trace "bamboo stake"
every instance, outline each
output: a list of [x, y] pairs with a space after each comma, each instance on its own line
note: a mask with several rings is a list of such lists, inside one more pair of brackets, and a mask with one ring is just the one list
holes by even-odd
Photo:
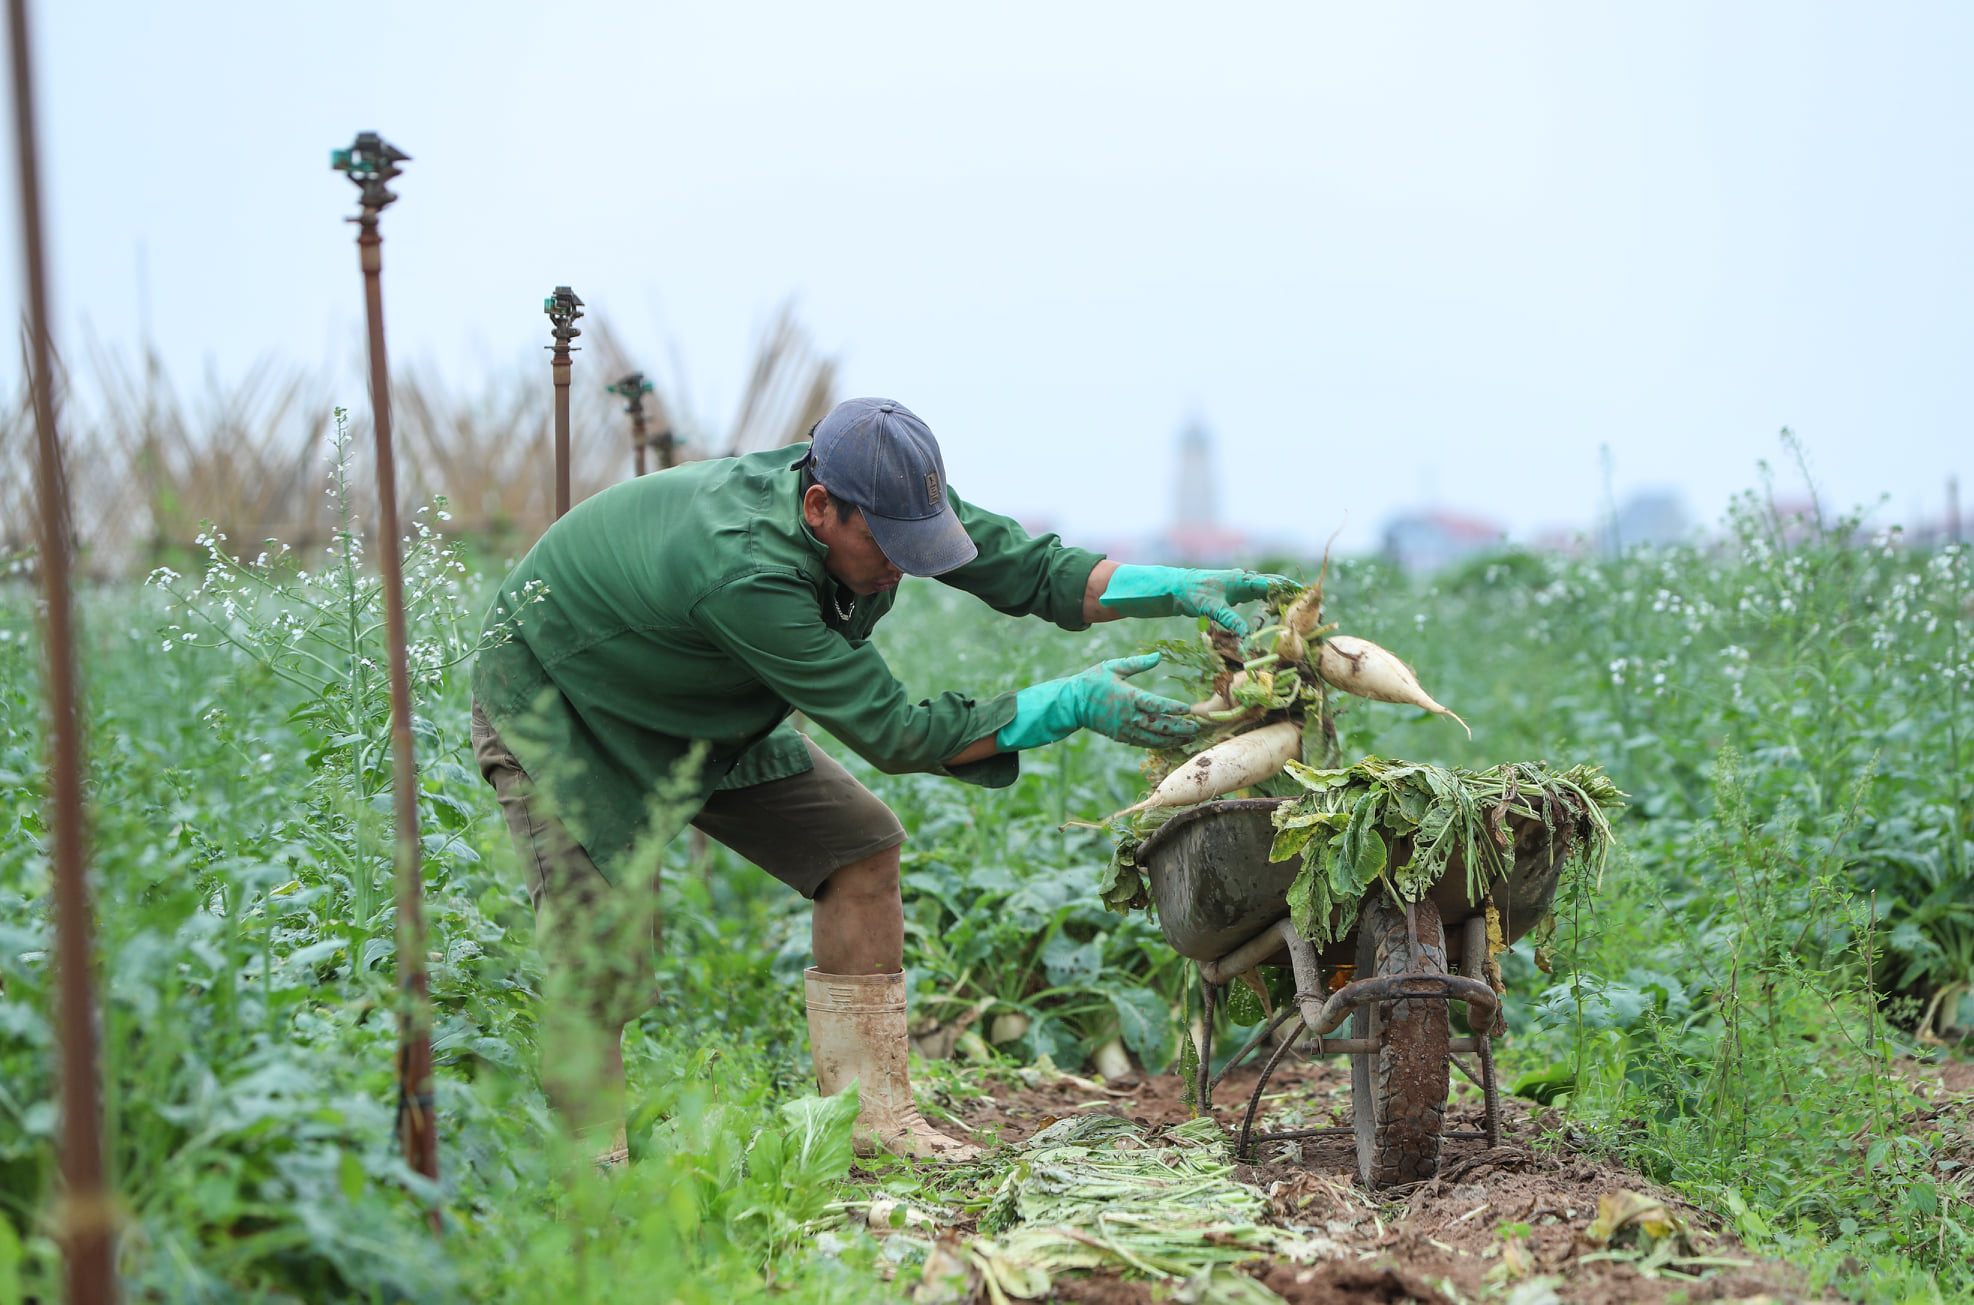
[[74, 1305], [106, 1305], [117, 1298], [113, 1202], [106, 1179], [93, 964], [93, 936], [82, 791], [82, 742], [71, 586], [70, 523], [55, 405], [27, 0], [9, 0], [8, 12], [31, 370], [29, 378], [37, 432], [44, 623], [49, 721], [48, 818], [52, 834], [58, 1018], [60, 1129], [59, 1161], [64, 1191], [55, 1231], [63, 1250], [67, 1300]]
[[[350, 149], [333, 153], [332, 166], [347, 173], [361, 191], [358, 244], [365, 287], [372, 409], [379, 498], [378, 554], [383, 573], [388, 649], [396, 829], [394, 861], [397, 892], [396, 949], [401, 989], [397, 1127], [406, 1164], [430, 1180], [438, 1179], [438, 1164], [433, 1092], [429, 993], [425, 957], [416, 774], [391, 421], [389, 381], [381, 290], [381, 239], [378, 214], [397, 198], [385, 185], [401, 171], [397, 165], [410, 159], [372, 132], [359, 133]], [[441, 1227], [436, 1207], [428, 1216], [436, 1233]]]
[[555, 397], [556, 520], [565, 514], [570, 506], [570, 391], [572, 340], [582, 333], [572, 323], [582, 315], [583, 301], [567, 286], [558, 286], [543, 304], [552, 324], [552, 369]]

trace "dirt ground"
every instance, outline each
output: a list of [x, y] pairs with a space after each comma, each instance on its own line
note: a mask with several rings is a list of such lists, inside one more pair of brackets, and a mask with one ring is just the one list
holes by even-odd
[[1974, 1104], [1974, 1062], [1946, 1060], [1930, 1063], [1902, 1062], [1898, 1069], [1935, 1105], [1957, 1102], [1964, 1105]]
[[[1356, 1181], [1354, 1144], [1348, 1136], [1269, 1145], [1257, 1164], [1237, 1169], [1237, 1177], [1263, 1191], [1281, 1222], [1319, 1229], [1350, 1254], [1315, 1266], [1266, 1261], [1248, 1266], [1250, 1274], [1295, 1305], [1414, 1301], [1434, 1305], [1512, 1299], [1532, 1305], [1544, 1302], [1800, 1301], [1817, 1299], [1787, 1265], [1755, 1258], [1712, 1219], [1630, 1170], [1580, 1146], [1563, 1120], [1504, 1095], [1503, 1146], [1490, 1150], [1482, 1140], [1446, 1141], [1437, 1180], [1372, 1196]], [[1007, 1142], [1020, 1141], [1058, 1117], [1099, 1109], [1155, 1126], [1178, 1123], [1188, 1116], [1178, 1078], [1122, 1078], [1104, 1086], [1063, 1080], [1040, 1086], [990, 1084], [993, 1097], [960, 1111], [968, 1123]], [[1660, 1201], [1693, 1231], [1694, 1254], [1741, 1262], [1685, 1274], [1646, 1274], [1632, 1261], [1588, 1259], [1599, 1250], [1584, 1237], [1604, 1195], [1625, 1190]], [[1340, 1058], [1284, 1065], [1270, 1082], [1259, 1127], [1271, 1129], [1315, 1128], [1349, 1123], [1348, 1063]], [[1053, 1300], [1122, 1305], [1167, 1299], [1148, 1283], [1101, 1277], [1059, 1280]], [[1229, 1076], [1214, 1093], [1215, 1114], [1230, 1132], [1237, 1129], [1257, 1074], [1247, 1067]], [[1480, 1092], [1456, 1075], [1456, 1096], [1446, 1115], [1448, 1131], [1481, 1129]]]

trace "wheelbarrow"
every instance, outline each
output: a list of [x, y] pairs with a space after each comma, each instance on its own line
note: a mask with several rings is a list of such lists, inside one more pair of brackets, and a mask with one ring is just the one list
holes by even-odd
[[[1505, 1031], [1498, 998], [1487, 977], [1489, 905], [1498, 915], [1505, 943], [1519, 938], [1547, 915], [1568, 849], [1540, 820], [1509, 816], [1512, 847], [1503, 849], [1498, 873], [1470, 900], [1465, 867], [1457, 859], [1417, 903], [1393, 902], [1379, 886], [1365, 896], [1354, 930], [1320, 949], [1294, 931], [1286, 899], [1301, 858], [1271, 863], [1272, 811], [1288, 798], [1218, 800], [1178, 814], [1144, 841], [1137, 852], [1165, 938], [1178, 953], [1198, 963], [1204, 986], [1204, 1031], [1196, 1088], [1202, 1109], [1211, 1109], [1213, 1019], [1217, 995], [1228, 984], [1264, 965], [1292, 968], [1296, 995], [1222, 1068], [1221, 1076], [1251, 1055], [1273, 1029], [1279, 1040], [1256, 1083], [1238, 1134], [1236, 1157], [1252, 1162], [1261, 1144], [1354, 1134], [1361, 1178], [1372, 1188], [1421, 1181], [1436, 1175], [1443, 1138], [1478, 1138], [1499, 1145], [1500, 1107], [1491, 1040]], [[1307, 1035], [1316, 1054], [1348, 1054], [1352, 1062], [1352, 1126], [1256, 1133], [1255, 1124], [1267, 1083], [1291, 1046]], [[1443, 1130], [1451, 1065], [1462, 1051], [1474, 1053], [1484, 1102], [1484, 1128], [1477, 1133]], [[1448, 1003], [1463, 1002], [1470, 1035], [1453, 1037]], [[1403, 838], [1391, 847], [1392, 865], [1403, 864], [1412, 850]], [[1333, 1036], [1349, 1020], [1349, 1036]], [[1292, 1018], [1300, 1027], [1279, 1031]]]

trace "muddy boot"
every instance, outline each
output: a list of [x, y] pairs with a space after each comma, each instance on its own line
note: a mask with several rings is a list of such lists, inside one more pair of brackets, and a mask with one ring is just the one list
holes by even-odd
[[904, 974], [833, 975], [811, 968], [805, 972], [809, 1029], [818, 1088], [823, 1096], [834, 1096], [854, 1082], [859, 1083], [860, 1105], [855, 1138], [858, 1155], [873, 1155], [879, 1146], [893, 1154], [916, 1159], [964, 1161], [976, 1158], [980, 1149], [937, 1132], [922, 1117], [914, 1104], [908, 1078], [905, 985]]
[[629, 1157], [625, 1121], [621, 1117], [613, 1123], [596, 1124], [577, 1130], [574, 1143], [580, 1154], [586, 1154], [599, 1170], [607, 1173], [619, 1169], [628, 1163]]

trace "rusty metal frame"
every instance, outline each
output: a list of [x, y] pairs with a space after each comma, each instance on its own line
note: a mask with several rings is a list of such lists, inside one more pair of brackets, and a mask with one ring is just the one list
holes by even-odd
[[82, 709], [74, 624], [69, 509], [56, 407], [27, 0], [8, 0], [8, 16], [30, 366], [29, 380], [37, 434], [41, 548], [38, 567], [45, 599], [43, 626], [48, 708], [47, 815], [52, 855], [60, 1123], [58, 1157], [63, 1189], [54, 1231], [63, 1253], [66, 1299], [74, 1305], [106, 1305], [117, 1298], [114, 1200], [107, 1177], [94, 967], [94, 945], [83, 793]]
[[[1200, 962], [1204, 990], [1207, 994], [1286, 949], [1295, 976], [1297, 995], [1292, 1010], [1297, 1029], [1279, 1043], [1266, 1063], [1251, 1095], [1236, 1142], [1235, 1159], [1251, 1163], [1258, 1143], [1354, 1133], [1350, 1128], [1294, 1130], [1284, 1133], [1254, 1134], [1253, 1127], [1268, 1081], [1303, 1031], [1315, 1039], [1315, 1054], [1373, 1054], [1381, 1049], [1383, 1034], [1375, 1026], [1371, 1037], [1330, 1039], [1326, 1036], [1341, 1026], [1358, 1006], [1404, 999], [1460, 1001], [1467, 1006], [1472, 1037], [1449, 1039], [1449, 1053], [1472, 1050], [1480, 1057], [1486, 1128], [1478, 1133], [1456, 1132], [1445, 1136], [1485, 1138], [1491, 1147], [1500, 1143], [1499, 1097], [1492, 1055], [1492, 1031], [1500, 1014], [1500, 998], [1478, 973], [1459, 975], [1420, 971], [1355, 980], [1324, 997], [1319, 960], [1312, 945], [1297, 934], [1289, 920], [1282, 919], [1217, 962]], [[1210, 1015], [1206, 1022], [1198, 1091], [1201, 1109], [1211, 1111], [1210, 1087], [1257, 1047], [1267, 1031], [1255, 1034], [1218, 1075], [1210, 1077], [1212, 1034]], [[1486, 943], [1485, 917], [1475, 916], [1464, 924], [1462, 967], [1477, 972]], [[1415, 928], [1408, 909], [1408, 930]]]
[[[332, 155], [332, 166], [347, 173], [361, 191], [357, 241], [365, 287], [369, 369], [379, 500], [377, 551], [383, 582], [388, 649], [395, 822], [394, 865], [397, 894], [396, 957], [401, 989], [397, 1129], [404, 1158], [410, 1168], [435, 1182], [438, 1176], [437, 1136], [432, 1080], [431, 1012], [425, 954], [416, 762], [414, 749], [401, 552], [381, 282], [380, 212], [397, 198], [385, 185], [409, 158], [372, 132], [359, 133], [350, 149]], [[441, 1227], [438, 1209], [427, 1211], [435, 1233]]]
[[[647, 424], [644, 409], [644, 396], [654, 391], [653, 383], [640, 371], [633, 371], [608, 387], [607, 392], [625, 399], [625, 413], [631, 417], [633, 426], [634, 476], [641, 477], [647, 473], [647, 448], [651, 442], [647, 435]], [[660, 471], [670, 465], [669, 457], [661, 460]]]

